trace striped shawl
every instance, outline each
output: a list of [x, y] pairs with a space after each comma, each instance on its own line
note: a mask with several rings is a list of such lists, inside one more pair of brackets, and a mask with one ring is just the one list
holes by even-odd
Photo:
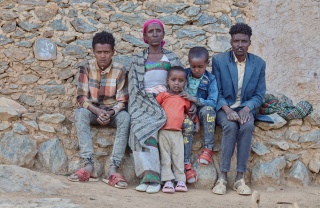
[[[129, 92], [129, 102], [128, 111], [131, 116], [131, 127], [130, 131], [129, 144], [130, 148], [134, 151], [141, 151], [143, 147], [147, 146], [143, 143], [150, 137], [156, 135], [160, 128], [165, 124], [166, 120], [166, 116], [164, 111], [158, 103], [155, 98], [154, 94], [144, 92], [144, 84], [145, 62], [148, 56], [148, 49], [145, 49], [134, 56], [130, 67], [128, 76], [129, 86], [128, 90]], [[166, 55], [170, 62], [171, 66], [182, 66], [180, 61], [176, 54], [165, 49], [162, 49], [163, 53]]]

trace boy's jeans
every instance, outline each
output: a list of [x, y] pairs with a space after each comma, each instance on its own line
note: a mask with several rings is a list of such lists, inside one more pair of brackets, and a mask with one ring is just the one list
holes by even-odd
[[[93, 163], [93, 149], [92, 140], [90, 132], [90, 124], [99, 124], [97, 121], [97, 116], [87, 109], [85, 108], [78, 108], [75, 112], [75, 126], [79, 144], [80, 150], [80, 157], [84, 160], [84, 164]], [[114, 142], [112, 154], [110, 158], [111, 164], [116, 165], [118, 168], [120, 164], [124, 155], [125, 150], [127, 143], [129, 134], [130, 120], [130, 116], [127, 112], [123, 110], [116, 115], [111, 117], [110, 123], [106, 126], [116, 127], [116, 134]]]
[[[204, 106], [202, 107], [197, 109], [199, 119], [204, 128], [204, 147], [213, 150], [214, 145], [214, 141], [213, 136], [214, 138], [215, 124], [215, 120], [216, 114], [214, 109], [210, 106]], [[190, 162], [190, 160], [192, 145], [194, 130], [194, 124], [191, 119], [187, 116], [186, 116], [182, 127], [184, 142], [184, 160], [185, 164]]]

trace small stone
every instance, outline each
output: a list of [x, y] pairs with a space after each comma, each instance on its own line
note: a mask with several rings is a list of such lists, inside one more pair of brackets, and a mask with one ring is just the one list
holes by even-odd
[[97, 2], [99, 3], [95, 4], [103, 11], [107, 12], [114, 11], [116, 10], [110, 5], [111, 4], [105, 3]]
[[313, 130], [309, 132], [300, 136], [299, 142], [301, 143], [310, 142], [315, 143], [320, 142], [320, 130]]
[[21, 61], [25, 59], [27, 56], [28, 58], [29, 53], [25, 50], [22, 49], [18, 47], [11, 47], [9, 48], [4, 51], [4, 55], [10, 59], [10, 60], [15, 61]]
[[37, 24], [35, 24], [27, 22], [20, 22], [18, 23], [19, 27], [20, 27], [24, 30], [29, 32], [33, 32], [38, 29], [41, 25]]
[[234, 2], [233, 5], [237, 7], [244, 8], [249, 4], [246, 2]]
[[39, 124], [39, 129], [42, 131], [51, 133], [55, 133], [55, 129], [51, 126], [50, 126], [43, 124]]
[[235, 9], [231, 11], [231, 17], [233, 17], [237, 16], [241, 14], [241, 11], [239, 9]]
[[8, 38], [5, 36], [0, 34], [0, 47], [2, 45], [6, 45], [6, 44], [14, 42], [13, 39]]
[[203, 188], [211, 189], [212, 188], [212, 184], [217, 180], [218, 176], [217, 171], [213, 163], [211, 163], [205, 167], [200, 165], [199, 164], [197, 161], [197, 154], [193, 154], [191, 157], [191, 161], [192, 165], [198, 176], [197, 182], [197, 186]]
[[219, 28], [221, 27], [217, 24], [211, 24], [207, 26], [202, 29], [204, 30], [211, 33], [219, 33], [226, 34], [229, 32], [225, 29], [223, 28]]
[[[121, 21], [126, 23], [130, 25], [139, 26], [143, 26], [143, 25], [146, 20], [144, 17], [137, 14], [136, 13], [132, 14], [125, 15], [125, 14], [116, 13], [110, 16], [110, 21], [113, 22]], [[165, 22], [164, 23], [165, 25]]]
[[63, 85], [38, 85], [38, 88], [42, 90], [46, 93], [50, 95], [64, 95], [65, 93], [65, 86]]
[[28, 128], [23, 125], [19, 123], [16, 123], [14, 124], [13, 125], [12, 131], [15, 133], [20, 134], [22, 135], [30, 133], [29, 132]]
[[285, 125], [288, 122], [276, 113], [269, 115], [268, 116], [275, 122], [273, 123], [261, 122], [259, 121], [255, 122], [255, 125], [264, 130], [278, 129]]
[[62, 19], [57, 19], [59, 20], [54, 20], [49, 24], [49, 28], [50, 26], [53, 30], [60, 31], [68, 31], [68, 27], [62, 23]]
[[32, 47], [32, 43], [28, 41], [19, 41], [21, 42], [16, 42], [15, 45], [17, 46], [29, 48]]
[[47, 0], [18, 0], [19, 5], [20, 4], [33, 5], [39, 6], [40, 5], [45, 5], [47, 2]]
[[113, 144], [114, 143], [106, 139], [102, 138], [97, 138], [95, 143], [100, 147], [105, 148], [109, 146], [112, 146]]
[[217, 20], [215, 17], [205, 14], [203, 14], [199, 17], [198, 21], [198, 25], [201, 26], [214, 23], [218, 21]]
[[15, 19], [19, 17], [18, 14], [10, 10], [8, 11], [2, 11], [0, 14], [0, 18], [6, 21], [10, 21]]
[[205, 33], [206, 32], [200, 29], [186, 28], [182, 28], [184, 29], [181, 29], [176, 32], [177, 38], [184, 38], [186, 37], [193, 38], [200, 35], [204, 35]]
[[221, 15], [217, 21], [218, 24], [223, 24], [228, 28], [230, 28], [232, 24], [231, 20], [228, 16], [227, 14], [222, 14], [224, 15]]
[[71, 150], [78, 150], [78, 142], [74, 140], [70, 139], [66, 139], [66, 138], [62, 140], [63, 142], [64, 149], [65, 148]]
[[194, 17], [198, 15], [200, 11], [200, 8], [198, 7], [191, 6], [185, 10], [184, 13], [186, 16], [190, 17]]
[[236, 17], [236, 22], [239, 23], [244, 23], [244, 19], [242, 17], [238, 17], [237, 19]]
[[195, 47], [206, 47], [203, 45], [199, 44], [199, 43], [187, 40], [186, 40], [183, 46], [183, 48], [189, 49]]
[[296, 160], [300, 158], [300, 156], [295, 154], [288, 153], [284, 155], [286, 160], [291, 162], [292, 161]]
[[67, 156], [64, 151], [63, 147], [60, 142], [58, 138], [54, 138], [54, 139], [49, 140], [41, 144], [38, 150], [38, 164], [42, 167], [49, 170], [53, 173], [66, 173], [68, 164], [67, 161]]
[[308, 166], [311, 171], [315, 173], [319, 173], [320, 169], [320, 153], [315, 153], [311, 161], [310, 161]]
[[216, 35], [211, 35], [213, 36], [209, 37], [207, 45], [210, 47], [213, 52], [215, 52], [219, 53], [224, 52], [231, 48], [230, 42], [230, 38], [226, 36]]
[[76, 37], [74, 36], [62, 36], [58, 38], [63, 42], [67, 43], [68, 44], [75, 40]]
[[291, 168], [287, 176], [287, 182], [286, 184], [291, 187], [295, 187], [308, 186], [309, 182], [309, 179], [308, 170], [301, 161], [297, 161]]
[[266, 154], [270, 153], [270, 151], [264, 144], [260, 142], [257, 142], [252, 145], [252, 149], [256, 154], [261, 156]]
[[14, 33], [12, 35], [13, 38], [23, 38], [24, 36], [24, 32], [18, 29], [16, 29]]
[[74, 42], [78, 45], [80, 45], [86, 48], [91, 49], [92, 49], [92, 39], [85, 40], [81, 40], [79, 39]]
[[152, 10], [153, 12], [162, 13], [175, 13], [182, 10], [188, 6], [187, 4], [181, 3], [170, 3], [154, 2], [147, 2], [143, 5], [148, 9], [146, 10]]
[[38, 124], [34, 121], [30, 120], [32, 121], [23, 121], [27, 126], [32, 128], [36, 130], [39, 130], [39, 128]]
[[139, 5], [132, 2], [125, 2], [122, 4], [118, 6], [120, 7], [118, 7], [120, 11], [125, 12], [131, 13], [132, 12], [136, 9]]
[[211, 0], [195, 0], [194, 3], [194, 4], [199, 5], [204, 5], [212, 3], [211, 2]]
[[126, 34], [122, 36], [122, 39], [133, 44], [135, 46], [141, 47], [145, 48], [149, 46], [145, 43], [144, 42], [142, 39], [139, 39], [131, 35]]
[[16, 22], [14, 21], [12, 22], [8, 22], [3, 24], [2, 27], [1, 26], [3, 32], [5, 33], [9, 33], [15, 31], [16, 27]]
[[61, 127], [63, 128], [57, 130], [57, 132], [59, 132], [61, 134], [65, 135], [69, 135], [70, 133], [70, 131], [66, 128], [68, 127], [63, 126], [65, 127]]
[[74, 27], [76, 31], [84, 33], [90, 33], [98, 31], [96, 30], [98, 29], [93, 26], [88, 24], [82, 19], [80, 18], [75, 18], [74, 20], [70, 22], [73, 27]]
[[287, 130], [284, 135], [286, 139], [290, 139], [292, 141], [298, 141], [300, 137], [300, 134], [299, 133], [295, 131]]
[[29, 106], [37, 106], [41, 105], [41, 102], [36, 100], [35, 97], [24, 94], [19, 97], [19, 102], [21, 102]]
[[[35, 155], [37, 154], [36, 143], [36, 142], [30, 139], [28, 135], [21, 135], [15, 134], [12, 132], [7, 132], [4, 136], [0, 141], [0, 164], [5, 164], [22, 166], [30, 168], [33, 166], [34, 162]], [[3, 177], [0, 177], [0, 181], [1, 179]]]
[[4, 73], [8, 68], [9, 67], [9, 63], [7, 62], [0, 62], [0, 74]]
[[49, 31], [45, 31], [43, 34], [44, 37], [46, 38], [50, 38], [54, 35], [54, 31], [52, 30], [47, 30]]
[[204, 35], [200, 36], [197, 37], [193, 39], [196, 40], [194, 41], [200, 42], [206, 39], [207, 37]]
[[288, 150], [289, 148], [289, 144], [287, 142], [281, 141], [276, 141], [268, 143], [270, 144], [277, 147], [282, 150]]
[[184, 25], [188, 20], [182, 17], [174, 15], [170, 15], [168, 16], [163, 16], [159, 17], [159, 21], [160, 19], [164, 24], [169, 25]]
[[253, 167], [252, 172], [252, 182], [263, 185], [266, 184], [271, 185], [269, 184], [274, 184], [278, 185], [280, 184], [281, 174], [282, 170], [286, 167], [286, 161], [284, 157], [278, 157], [268, 163], [269, 162], [266, 162], [260, 163]]
[[56, 14], [56, 11], [50, 8], [37, 8], [39, 9], [35, 9], [34, 11], [36, 15], [39, 19], [41, 22], [45, 22], [50, 20], [54, 18]]
[[10, 99], [4, 98], [6, 97], [1, 97], [0, 100], [0, 117], [2, 121], [10, 121], [17, 120], [21, 115], [22, 114], [27, 112], [27, 109], [15, 101]]
[[266, 191], [267, 192], [272, 192], [276, 190], [272, 187], [268, 187]]
[[72, 56], [76, 58], [83, 58], [88, 54], [85, 48], [81, 46], [77, 45], [68, 45], [65, 49], [64, 54], [67, 55]]
[[51, 39], [45, 38], [39, 38], [35, 41], [34, 50], [35, 58], [39, 60], [55, 60], [57, 57], [57, 49], [56, 45]]
[[66, 117], [64, 115], [57, 113], [55, 114], [44, 114], [37, 118], [41, 121], [48, 123], [52, 123], [57, 124], [62, 123], [65, 119]]

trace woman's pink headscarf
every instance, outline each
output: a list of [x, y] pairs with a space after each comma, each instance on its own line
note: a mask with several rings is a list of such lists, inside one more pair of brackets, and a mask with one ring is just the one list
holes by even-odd
[[[149, 24], [155, 23], [159, 25], [160, 25], [163, 30], [164, 33], [164, 27], [163, 23], [159, 20], [154, 18], [154, 19], [147, 20], [144, 24], [143, 27], [143, 31], [142, 31], [144, 35], [146, 32], [146, 28], [147, 28]], [[161, 42], [161, 47], [164, 47], [162, 46], [166, 43], [165, 42], [163, 39]], [[143, 37], [144, 42], [148, 44], [147, 40], [144, 38]]]

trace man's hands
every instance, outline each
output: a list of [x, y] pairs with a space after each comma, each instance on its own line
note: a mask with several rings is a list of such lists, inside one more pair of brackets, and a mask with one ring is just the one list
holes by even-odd
[[93, 105], [89, 105], [88, 110], [89, 110], [93, 113], [96, 114], [97, 118], [97, 122], [101, 125], [105, 125], [109, 124], [111, 116], [113, 116], [115, 114], [114, 110], [111, 109], [107, 111], [103, 109], [101, 109]]
[[236, 121], [241, 124], [243, 124], [250, 120], [250, 109], [246, 106], [239, 111], [238, 113], [227, 106], [226, 105], [222, 107], [222, 108], [225, 112], [227, 116], [228, 120], [235, 121]]
[[188, 92], [184, 91], [182, 91], [179, 95], [184, 98], [190, 101], [190, 102], [197, 103], [198, 101], [197, 97], [195, 97], [191, 96]]

